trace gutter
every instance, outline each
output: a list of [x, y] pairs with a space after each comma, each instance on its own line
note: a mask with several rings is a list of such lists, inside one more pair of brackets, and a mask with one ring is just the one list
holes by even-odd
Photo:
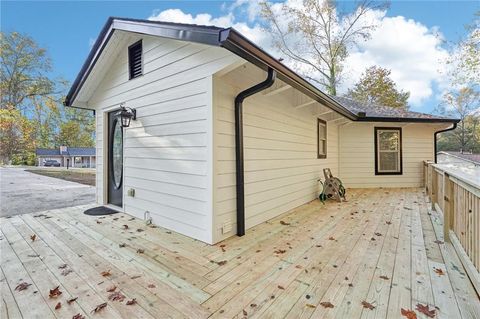
[[244, 173], [244, 156], [243, 133], [243, 103], [244, 99], [268, 88], [273, 85], [276, 78], [276, 71], [269, 67], [268, 70], [268, 75], [265, 80], [239, 93], [235, 98], [234, 105], [235, 103], [235, 141], [236, 163], [236, 203], [237, 235], [241, 236], [245, 235], [245, 196]]
[[437, 130], [434, 134], [434, 162], [437, 163], [437, 135], [440, 133], [442, 133], [456, 129], [457, 125], [457, 122], [453, 123], [452, 127], [438, 131]]

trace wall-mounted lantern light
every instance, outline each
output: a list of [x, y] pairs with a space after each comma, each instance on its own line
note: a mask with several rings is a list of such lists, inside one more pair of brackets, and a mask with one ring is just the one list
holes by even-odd
[[122, 127], [126, 128], [130, 126], [131, 119], [136, 120], [136, 109], [133, 109], [125, 106], [125, 103], [121, 103], [120, 106], [121, 107], [120, 111], [115, 114], [120, 117]]

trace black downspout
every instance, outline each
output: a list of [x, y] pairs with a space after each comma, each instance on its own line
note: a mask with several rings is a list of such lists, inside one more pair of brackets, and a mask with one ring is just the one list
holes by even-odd
[[434, 134], [434, 162], [437, 163], [437, 134], [449, 131], [456, 129], [457, 125], [457, 123], [453, 123], [453, 126], [449, 128], [443, 130], [437, 131]]
[[241, 236], [245, 235], [245, 212], [244, 199], [245, 195], [244, 186], [244, 157], [243, 134], [243, 103], [244, 99], [259, 92], [268, 88], [273, 85], [276, 77], [276, 72], [272, 68], [268, 68], [268, 75], [266, 80], [251, 87], [239, 93], [235, 98], [235, 140], [236, 162], [236, 206], [237, 210], [236, 214], [237, 220], [237, 235]]

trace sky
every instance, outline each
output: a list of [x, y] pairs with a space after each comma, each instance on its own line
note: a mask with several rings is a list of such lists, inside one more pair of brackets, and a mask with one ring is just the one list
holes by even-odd
[[[213, 24], [224, 27], [232, 26], [271, 53], [279, 55], [270, 46], [270, 41], [262, 29], [256, 1], [250, 0], [222, 1], [9, 1], [1, 0], [0, 5], [0, 27], [3, 32], [15, 31], [27, 34], [48, 51], [54, 66], [53, 75], [73, 82], [99, 32], [109, 16], [162, 20], [178, 22], [205, 24]], [[393, 79], [400, 89], [411, 92], [409, 103], [412, 111], [431, 112], [440, 104], [442, 94], [449, 87], [443, 74], [445, 65], [442, 61], [446, 58], [449, 43], [457, 41], [466, 35], [465, 25], [471, 23], [475, 12], [480, 10], [480, 1], [400, 1], [392, 0], [388, 10], [375, 16], [378, 26], [370, 40], [360, 43], [350, 54], [345, 63], [345, 75], [339, 91], [344, 92], [356, 82], [367, 66], [377, 65], [391, 69]], [[353, 2], [339, 1], [339, 5], [348, 9]]]

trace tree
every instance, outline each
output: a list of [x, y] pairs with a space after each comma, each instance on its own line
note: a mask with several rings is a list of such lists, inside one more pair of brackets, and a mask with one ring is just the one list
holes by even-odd
[[283, 4], [272, 4], [265, 1], [261, 3], [261, 13], [266, 22], [265, 30], [271, 35], [274, 46], [292, 62], [296, 68], [307, 78], [322, 85], [329, 94], [337, 95], [337, 86], [341, 80], [341, 76], [343, 69], [343, 63], [348, 54], [348, 50], [359, 42], [368, 39], [376, 26], [373, 22], [369, 21], [370, 13], [375, 10], [383, 10], [387, 7], [386, 3], [379, 3], [368, 0], [363, 0], [350, 12], [341, 12], [336, 2], [332, 0], [304, 0], [301, 6], [289, 1]]
[[478, 108], [480, 108], [480, 94], [468, 86], [456, 91], [446, 93], [443, 98], [443, 102], [437, 110], [440, 113], [451, 117], [460, 119], [457, 129], [446, 134], [442, 138], [442, 144], [444, 148], [448, 145], [449, 150], [475, 150], [480, 151], [478, 146], [479, 136], [479, 119]]
[[411, 93], [398, 90], [395, 82], [390, 77], [391, 71], [387, 69], [376, 66], [373, 66], [366, 69], [359, 80], [352, 89], [349, 89], [346, 95], [353, 99], [364, 103], [380, 105], [403, 108], [408, 108], [408, 99]]
[[76, 121], [72, 120], [65, 122], [60, 125], [60, 130], [55, 143], [59, 146], [78, 147], [95, 147], [94, 142], [90, 133], [82, 129], [80, 123]]
[[33, 137], [34, 133], [34, 123], [21, 115], [20, 111], [15, 109], [0, 109], [0, 162], [8, 162], [17, 154], [23, 157], [34, 152], [35, 145]]
[[7, 33], [0, 32], [0, 45], [1, 49], [0, 54], [1, 63], [0, 72], [0, 108], [4, 109], [8, 108], [13, 109], [17, 109], [24, 112], [26, 108], [30, 98], [42, 96], [46, 97], [55, 94], [55, 82], [48, 77], [48, 74], [51, 70], [51, 61], [44, 48], [40, 48], [33, 39], [26, 35], [15, 32]]

